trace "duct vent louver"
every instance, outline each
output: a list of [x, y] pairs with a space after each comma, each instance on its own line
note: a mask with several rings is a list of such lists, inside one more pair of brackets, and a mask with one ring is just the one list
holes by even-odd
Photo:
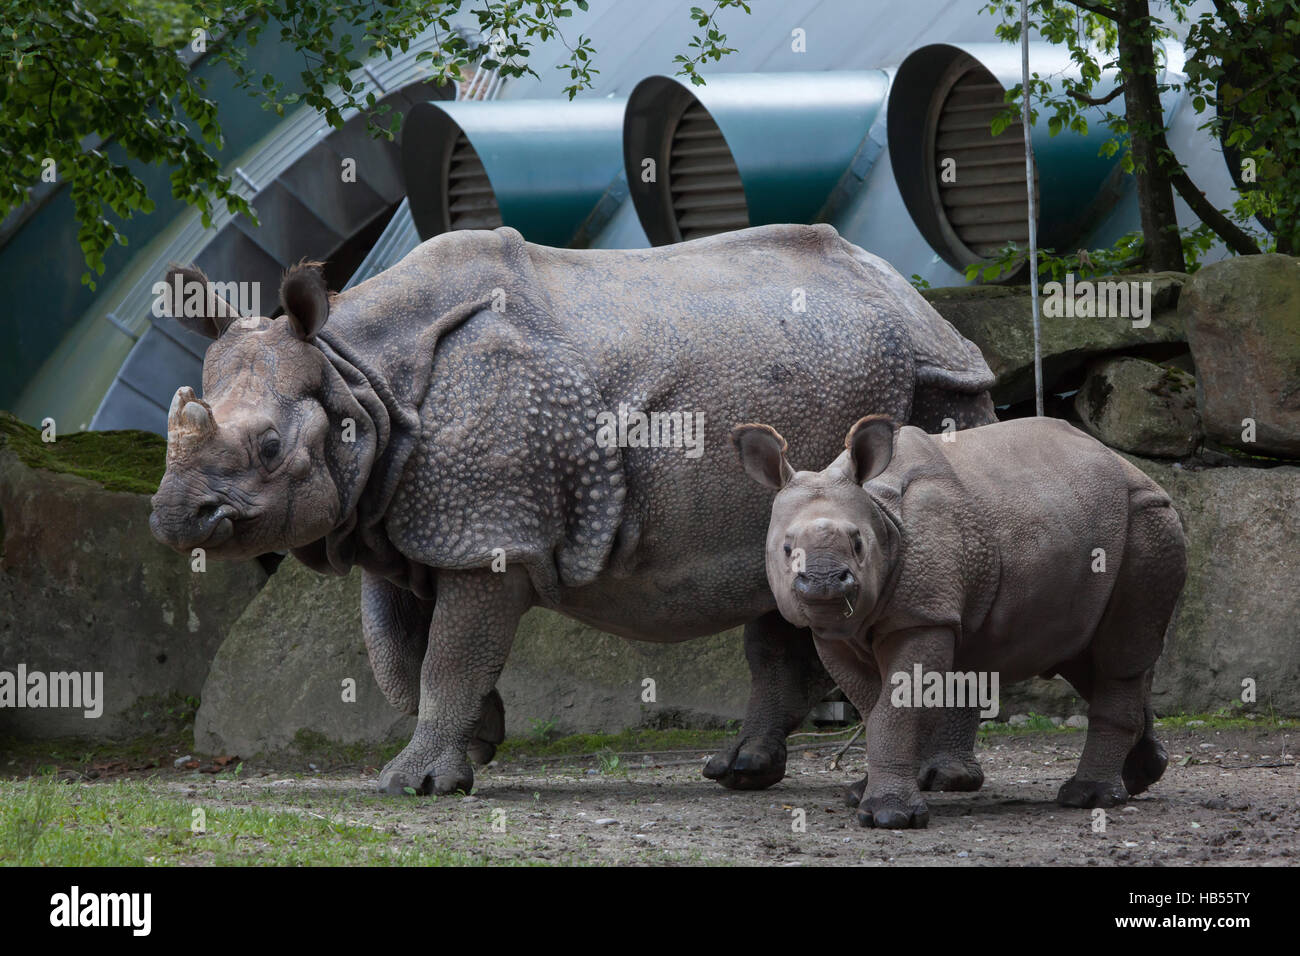
[[734, 158], [717, 124], [701, 104], [693, 101], [683, 113], [673, 132], [668, 172], [674, 217], [683, 241], [749, 227], [749, 217], [743, 186]]
[[[977, 258], [992, 258], [1008, 241], [1023, 246], [1028, 242], [1026, 183], [1023, 128], [1018, 119], [996, 137], [990, 132], [993, 118], [1008, 107], [1004, 101], [1004, 88], [988, 70], [973, 61], [952, 84], [935, 118], [933, 167], [942, 215], [962, 244]], [[944, 176], [945, 160], [954, 160], [953, 176]]]
[[447, 185], [448, 193], [447, 205], [450, 230], [481, 229], [492, 229], [502, 226], [503, 222], [491, 184], [480, 159], [464, 132], [458, 132], [449, 161]]

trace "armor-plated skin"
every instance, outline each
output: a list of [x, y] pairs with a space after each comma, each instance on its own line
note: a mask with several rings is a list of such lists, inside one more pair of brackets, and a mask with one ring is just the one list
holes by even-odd
[[[425, 242], [393, 268], [339, 295], [327, 296], [318, 271], [301, 267], [288, 274], [281, 294], [288, 320], [237, 319], [219, 302], [181, 321], [217, 339], [204, 360], [204, 400], [183, 389], [173, 407], [168, 470], [154, 500], [154, 534], [180, 551], [203, 545], [214, 558], [241, 558], [285, 547], [316, 570], [338, 573], [362, 566], [364, 632], [377, 682], [393, 705], [419, 716], [414, 739], [380, 776], [389, 792], [466, 790], [474, 779], [465, 754], [488, 759], [504, 728], [495, 686], [521, 614], [538, 603], [622, 636], [670, 643], [744, 624], [754, 685], [744, 728], [736, 744], [715, 756], [704, 773], [733, 788], [767, 787], [784, 775], [785, 737], [831, 685], [806, 634], [781, 620], [764, 579], [762, 546], [769, 501], [738, 469], [724, 432], [732, 421], [762, 416], [795, 434], [798, 453], [823, 458], [837, 446], [844, 424], [875, 410], [934, 429], [992, 422], [991, 375], [981, 356], [888, 265], [842, 239], [829, 226], [772, 226], [652, 250], [574, 251], [528, 245], [513, 229], [448, 233]], [[600, 442], [600, 423], [621, 409], [703, 416], [703, 451]], [[975, 723], [964, 714], [933, 758], [933, 785], [978, 786], [971, 748]]]
[[1088, 435], [1057, 419], [1019, 419], [940, 436], [893, 424], [886, 416], [869, 416], [853, 426], [840, 456], [821, 472], [796, 472], [786, 459], [782, 436], [765, 425], [738, 425], [732, 435], [746, 470], [759, 484], [776, 489], [766, 547], [767, 576], [783, 616], [794, 626], [809, 627], [826, 668], [866, 719], [870, 774], [847, 795], [864, 826], [925, 827], [929, 811], [916, 782], [926, 743], [950, 701], [921, 701], [915, 675], [957, 675], [998, 675], [998, 687], [1037, 675], [1066, 677], [1090, 704], [1088, 736], [1078, 770], [1057, 795], [1065, 807], [1110, 807], [1151, 786], [1166, 768], [1166, 753], [1153, 734], [1150, 679], [1187, 572], [1183, 530], [1167, 494], [1141, 471]]

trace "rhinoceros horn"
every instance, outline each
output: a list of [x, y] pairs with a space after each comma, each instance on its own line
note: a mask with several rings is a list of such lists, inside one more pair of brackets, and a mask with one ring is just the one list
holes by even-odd
[[177, 390], [170, 407], [168, 419], [168, 447], [167, 456], [169, 463], [216, 432], [217, 426], [210, 407], [206, 402], [198, 398], [191, 387], [183, 386]]

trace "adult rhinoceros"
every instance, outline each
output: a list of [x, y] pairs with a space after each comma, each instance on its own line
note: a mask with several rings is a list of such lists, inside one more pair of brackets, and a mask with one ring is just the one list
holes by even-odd
[[[169, 417], [167, 470], [152, 504], [156, 537], [183, 552], [201, 546], [213, 557], [239, 559], [285, 548], [317, 571], [340, 573], [362, 566], [364, 635], [377, 682], [393, 706], [419, 716], [413, 740], [381, 773], [382, 790], [450, 793], [473, 784], [468, 755], [489, 760], [505, 730], [496, 685], [522, 613], [539, 602], [605, 631], [640, 640], [675, 642], [745, 624], [745, 651], [754, 678], [747, 716], [737, 742], [711, 759], [704, 774], [732, 788], [766, 787], [784, 776], [786, 736], [831, 685], [807, 635], [781, 619], [764, 575], [764, 543], [772, 496], [746, 479], [727, 438], [733, 423], [760, 420], [790, 436], [792, 458], [815, 462], [835, 457], [848, 424], [871, 412], [934, 429], [992, 422], [991, 374], [977, 349], [947, 324], [895, 270], [823, 225], [755, 228], [646, 251], [559, 250], [526, 243], [514, 229], [454, 232], [426, 241], [391, 269], [341, 294], [329, 295], [319, 270], [309, 264], [289, 271], [280, 290], [285, 319], [241, 318], [214, 294], [180, 321], [216, 340], [205, 356], [202, 399], [180, 388]], [[929, 774], [950, 787], [977, 785], [972, 722], [963, 718], [934, 744]], [[651, 437], [635, 425], [640, 413], [667, 413]], [[186, 282], [207, 282], [197, 270], [180, 270]]]

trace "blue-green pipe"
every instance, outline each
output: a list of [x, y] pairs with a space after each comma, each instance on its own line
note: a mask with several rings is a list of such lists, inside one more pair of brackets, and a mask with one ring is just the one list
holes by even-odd
[[422, 240], [447, 230], [449, 223], [446, 205], [447, 165], [458, 132], [463, 131], [485, 167], [504, 224], [518, 229], [530, 242], [566, 247], [580, 234], [581, 227], [620, 172], [623, 98], [577, 100], [529, 100], [432, 102], [415, 106], [404, 121], [402, 157], [412, 214]]
[[[791, 222], [813, 222], [859, 149], [870, 126], [885, 103], [890, 81], [884, 70], [708, 75], [704, 86], [695, 86], [676, 77], [653, 76], [641, 81], [629, 96], [624, 129], [624, 162], [633, 199], [646, 234], [655, 245], [681, 240], [672, 211], [667, 169], [673, 132], [682, 113], [696, 101], [705, 108], [719, 127], [734, 160], [742, 182], [750, 225]], [[656, 160], [656, 182], [646, 182], [643, 174], [647, 157]]]

